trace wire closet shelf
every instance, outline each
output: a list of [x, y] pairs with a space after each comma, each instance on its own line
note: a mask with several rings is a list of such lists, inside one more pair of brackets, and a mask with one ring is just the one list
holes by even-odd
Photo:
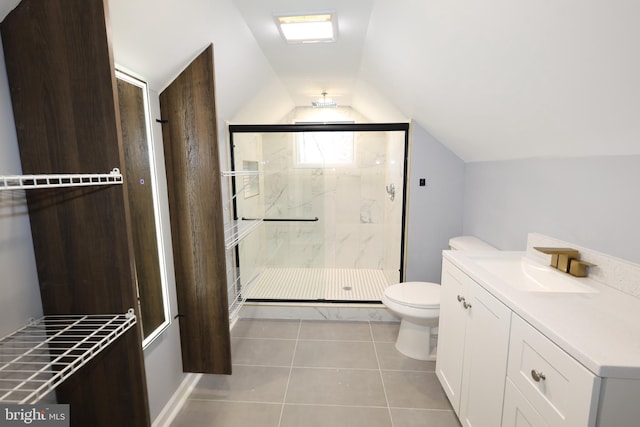
[[[225, 227], [225, 249], [229, 250], [237, 246], [243, 239], [251, 234], [263, 222], [262, 218], [249, 219], [241, 218], [230, 221]], [[229, 296], [229, 319], [232, 320], [236, 318], [246, 299], [246, 295], [243, 291], [250, 287], [254, 281], [255, 277], [250, 280], [246, 285], [242, 286], [241, 281], [240, 271], [236, 269], [232, 274], [233, 278], [228, 285], [227, 291]], [[232, 178], [234, 185], [232, 186], [235, 190], [231, 197], [232, 202], [237, 200], [238, 195], [243, 194], [247, 188], [256, 183], [256, 181], [264, 173], [259, 170], [229, 170], [220, 172], [223, 177]], [[236, 188], [235, 184], [239, 184], [240, 189]], [[242, 178], [239, 183], [236, 178]]]
[[[225, 226], [225, 248], [228, 250], [234, 247], [243, 239], [249, 235], [262, 223], [262, 219], [253, 219], [247, 220], [243, 219], [234, 220]], [[232, 171], [222, 171], [221, 174], [224, 177], [229, 177], [233, 178], [238, 177], [244, 177], [245, 180], [242, 187], [232, 195], [232, 199], [234, 199], [245, 190], [251, 181], [263, 174], [259, 171], [256, 170]]]
[[88, 186], [122, 184], [123, 180], [122, 174], [118, 168], [114, 168], [111, 172], [103, 174], [50, 174], [28, 175], [0, 175], [0, 190], [20, 190], [67, 187]]
[[25, 326], [0, 340], [0, 402], [15, 404], [32, 404], [37, 402], [133, 326], [137, 323], [133, 309], [129, 309], [127, 313], [121, 314], [87, 315], [65, 315], [45, 316], [36, 320], [32, 320]]

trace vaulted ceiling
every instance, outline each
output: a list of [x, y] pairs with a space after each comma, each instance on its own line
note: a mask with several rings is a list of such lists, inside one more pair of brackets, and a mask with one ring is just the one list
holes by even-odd
[[[295, 106], [306, 106], [323, 91], [375, 121], [414, 120], [465, 161], [477, 161], [546, 156], [640, 155], [640, 24], [640, 3], [636, 0], [544, 0], [534, 1], [508, 0], [302, 0], [109, 0], [114, 56], [118, 64], [144, 77], [156, 91], [165, 87], [194, 56], [210, 43], [215, 44], [217, 99], [220, 120], [249, 123], [278, 120]], [[280, 37], [273, 20], [274, 12], [310, 12], [329, 9], [336, 10], [340, 35], [334, 44], [288, 45]], [[0, 0], [0, 17], [4, 16], [18, 0]]]

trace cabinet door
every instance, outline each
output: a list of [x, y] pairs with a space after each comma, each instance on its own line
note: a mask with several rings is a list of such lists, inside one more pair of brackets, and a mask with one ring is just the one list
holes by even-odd
[[182, 358], [184, 371], [217, 374], [231, 374], [231, 354], [227, 289], [225, 244], [218, 151], [214, 85], [213, 46], [208, 46], [160, 95], [162, 118], [167, 121], [163, 128], [163, 135], [167, 175], [171, 230], [175, 264], [178, 309], [181, 315], [180, 328]]
[[436, 364], [436, 374], [440, 381], [443, 388], [455, 411], [459, 416], [460, 398], [460, 393], [462, 385], [462, 376], [463, 356], [465, 344], [465, 326], [466, 314], [461, 302], [458, 297], [462, 298], [465, 292], [463, 282], [465, 275], [448, 261], [444, 259], [442, 273], [441, 300], [439, 326], [438, 346]]
[[527, 399], [521, 394], [508, 378], [506, 382], [502, 427], [549, 427]]
[[471, 427], [499, 426], [501, 422], [502, 409], [508, 356], [508, 351], [511, 311], [483, 288], [467, 277], [465, 293], [467, 318], [465, 341], [463, 377], [460, 407], [460, 419], [463, 425]]
[[510, 341], [508, 376], [513, 383], [536, 410], [552, 426], [583, 427], [594, 426], [600, 388], [600, 379], [521, 318], [514, 315]]

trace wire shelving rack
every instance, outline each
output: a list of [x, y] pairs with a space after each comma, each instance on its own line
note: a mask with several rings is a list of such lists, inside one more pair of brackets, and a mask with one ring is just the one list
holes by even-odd
[[16, 404], [31, 404], [35, 403], [83, 366], [115, 340], [136, 324], [136, 317], [132, 308], [127, 313], [121, 314], [87, 315], [65, 315], [45, 316], [36, 320], [32, 320], [25, 326], [0, 340], [0, 402]]
[[49, 174], [27, 175], [0, 175], [0, 190], [20, 190], [69, 187], [123, 184], [123, 177], [118, 168], [114, 168], [111, 172], [103, 174]]

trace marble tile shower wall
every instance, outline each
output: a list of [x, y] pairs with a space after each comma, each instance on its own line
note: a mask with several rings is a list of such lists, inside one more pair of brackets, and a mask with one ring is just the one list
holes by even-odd
[[[265, 228], [261, 226], [254, 230], [251, 234], [241, 241], [238, 247], [241, 261], [241, 284], [247, 284], [253, 278], [264, 270], [267, 261], [266, 240]], [[239, 215], [248, 218], [264, 218], [265, 206], [265, 194], [263, 190], [265, 183], [265, 176], [262, 174], [254, 177], [236, 177], [236, 184], [237, 191], [236, 200]], [[263, 154], [263, 141], [260, 134], [237, 134], [234, 146], [234, 157], [236, 161], [235, 170], [242, 170], [244, 161], [258, 162], [259, 170], [263, 170], [264, 159]], [[258, 195], [245, 194], [244, 189], [245, 185], [253, 184], [258, 179]]]
[[396, 191], [394, 201], [387, 195], [384, 203], [386, 220], [384, 224], [385, 241], [386, 243], [384, 247], [385, 251], [384, 256], [385, 263], [384, 268], [389, 283], [394, 283], [399, 281], [399, 270], [401, 266], [401, 262], [400, 258], [402, 241], [400, 237], [402, 232], [403, 196], [402, 191], [404, 184], [404, 147], [405, 143], [404, 138], [404, 134], [400, 132], [389, 133], [389, 140], [387, 146], [387, 154], [386, 185], [394, 184]]
[[[279, 267], [371, 268], [375, 269], [398, 268], [402, 195], [402, 161], [396, 162], [395, 157], [402, 156], [403, 144], [383, 133], [360, 133], [355, 140], [355, 167], [305, 168], [295, 166], [293, 136], [282, 134], [266, 134], [262, 136], [264, 183], [264, 211], [266, 217], [319, 218], [317, 222], [264, 223], [266, 251], [269, 257], [268, 265]], [[384, 188], [393, 181], [396, 188], [396, 199], [392, 202]], [[390, 153], [399, 149], [401, 154], [394, 154], [394, 164], [390, 164]]]

